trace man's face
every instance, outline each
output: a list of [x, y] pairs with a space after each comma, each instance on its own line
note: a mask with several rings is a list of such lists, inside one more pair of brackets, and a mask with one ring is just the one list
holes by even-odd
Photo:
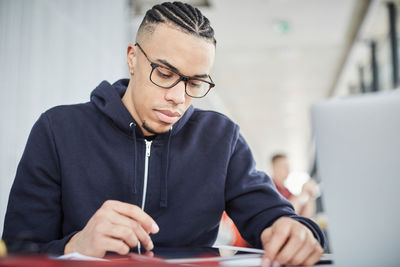
[[[140, 126], [145, 135], [149, 135], [167, 132], [171, 127], [175, 123], [181, 118], [192, 102], [194, 100], [185, 93], [185, 83], [181, 81], [173, 87], [168, 89], [162, 88], [152, 83], [149, 78], [152, 69], [149, 62], [137, 46], [130, 45], [128, 48], [128, 63], [131, 75], [127, 91], [122, 100], [125, 105], [136, 121]], [[200, 75], [209, 74], [214, 60], [215, 52], [215, 48], [213, 44], [205, 40], [195, 36], [187, 34], [165, 24], [158, 24], [155, 28], [154, 32], [150, 34], [146, 33], [146, 37], [139, 40], [138, 42], [151, 61], [165, 67], [174, 67], [177, 71], [183, 75], [191, 77]]]
[[289, 174], [289, 166], [288, 161], [286, 157], [283, 157], [276, 159], [273, 164], [274, 179], [278, 180], [278, 181], [282, 182], [286, 179]]

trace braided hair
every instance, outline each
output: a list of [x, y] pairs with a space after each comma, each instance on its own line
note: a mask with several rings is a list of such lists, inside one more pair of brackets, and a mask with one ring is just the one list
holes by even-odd
[[145, 30], [149, 32], [154, 32], [154, 25], [160, 23], [167, 23], [177, 27], [178, 29], [190, 34], [209, 40], [216, 46], [216, 41], [214, 37], [214, 31], [210, 24], [209, 20], [200, 12], [200, 10], [188, 4], [180, 2], [164, 2], [164, 3], [156, 5], [146, 12], [145, 16], [139, 28], [139, 32]]

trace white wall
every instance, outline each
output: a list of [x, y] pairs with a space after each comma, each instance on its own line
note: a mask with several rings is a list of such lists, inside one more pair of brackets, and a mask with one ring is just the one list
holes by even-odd
[[104, 79], [112, 82], [127, 75], [125, 59], [125, 52], [132, 35], [129, 30], [127, 0], [87, 0], [83, 1], [75, 0], [59, 0], [55, 1], [47, 0], [0, 0], [0, 121], [0, 230], [2, 234], [5, 212], [10, 188], [15, 175], [16, 168], [22, 154], [30, 129], [41, 113], [51, 107], [56, 105], [88, 101], [91, 90]]

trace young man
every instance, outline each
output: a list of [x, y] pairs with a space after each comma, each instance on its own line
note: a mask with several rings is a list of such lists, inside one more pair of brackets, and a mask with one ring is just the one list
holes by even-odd
[[56, 107], [42, 114], [32, 130], [11, 191], [5, 222], [3, 239], [11, 245], [21, 233], [28, 233], [41, 252], [61, 253], [80, 252], [87, 255], [101, 257], [108, 251], [124, 254], [140, 244], [149, 251], [155, 246], [211, 246], [215, 240], [222, 212], [226, 210], [248, 242], [254, 246], [265, 248], [264, 265], [276, 262], [283, 264], [314, 264], [321, 256], [324, 238], [319, 228], [311, 221], [296, 215], [291, 205], [279, 195], [268, 175], [255, 170], [253, 157], [236, 124], [223, 115], [215, 112], [198, 110], [191, 106], [193, 98], [203, 97], [214, 85], [209, 74], [214, 61], [215, 45], [214, 33], [207, 18], [190, 5], [177, 2], [157, 5], [147, 12], [137, 34], [136, 44], [129, 45], [126, 55], [131, 79], [119, 81], [112, 85], [104, 81], [93, 92], [89, 103]]

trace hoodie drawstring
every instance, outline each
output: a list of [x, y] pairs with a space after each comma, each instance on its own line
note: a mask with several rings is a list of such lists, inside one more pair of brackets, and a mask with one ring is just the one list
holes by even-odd
[[129, 125], [132, 131], [131, 131], [133, 139], [133, 149], [134, 153], [133, 168], [133, 192], [136, 196], [137, 193], [136, 178], [136, 174], [137, 156], [136, 139], [136, 133], [135, 129], [136, 125], [134, 122], [131, 122]]
[[164, 158], [163, 162], [165, 162], [165, 166], [164, 167], [165, 169], [164, 174], [161, 179], [160, 198], [160, 207], [167, 207], [167, 194], [168, 190], [167, 185], [169, 169], [169, 153], [171, 140], [172, 126], [171, 129], [168, 134], [168, 139], [166, 149], [164, 154]]

